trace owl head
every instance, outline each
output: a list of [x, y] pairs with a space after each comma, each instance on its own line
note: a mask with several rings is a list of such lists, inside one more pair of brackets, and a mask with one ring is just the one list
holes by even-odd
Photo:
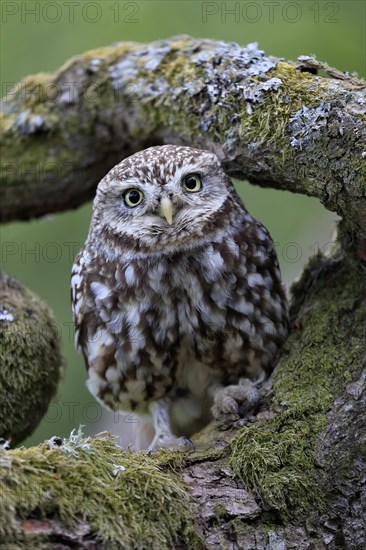
[[92, 225], [125, 243], [129, 243], [136, 248], [154, 250], [170, 249], [186, 243], [191, 245], [215, 227], [219, 226], [230, 201], [230, 212], [232, 216], [233, 200], [238, 201], [231, 181], [224, 172], [216, 155], [206, 151], [182, 146], [167, 145], [148, 148], [127, 158], [113, 168], [99, 184], [93, 206], [94, 211]]

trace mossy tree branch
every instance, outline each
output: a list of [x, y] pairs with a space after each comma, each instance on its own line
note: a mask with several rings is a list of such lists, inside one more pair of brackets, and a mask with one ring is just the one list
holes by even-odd
[[303, 57], [293, 63], [266, 56], [253, 45], [245, 47], [209, 40], [199, 40], [184, 36], [147, 44], [125, 43], [88, 52], [72, 59], [53, 75], [43, 74], [23, 79], [3, 102], [2, 130], [3, 150], [1, 162], [2, 194], [2, 221], [24, 219], [74, 207], [92, 197], [96, 185], [105, 172], [124, 157], [149, 145], [164, 143], [183, 143], [217, 151], [230, 173], [258, 184], [315, 196], [328, 208], [351, 220], [355, 228], [366, 234], [366, 90], [364, 82], [330, 68], [314, 59]]
[[[365, 85], [361, 82], [308, 58], [293, 64], [266, 57], [254, 47], [240, 48], [236, 45], [182, 38], [146, 45], [126, 44], [91, 52], [72, 60], [55, 75], [30, 78], [6, 99], [4, 117], [3, 220], [22, 219], [72, 207], [89, 197], [103, 173], [123, 156], [150, 144], [176, 142], [191, 144], [219, 152], [229, 172], [257, 183], [316, 196], [329, 208], [343, 214], [337, 249], [330, 258], [314, 257], [292, 292], [292, 330], [273, 378], [273, 393], [263, 404], [255, 422], [238, 431], [218, 432], [213, 424], [195, 437], [197, 452], [187, 455], [166, 451], [150, 456], [122, 451], [109, 439], [84, 440], [75, 434], [61, 445], [57, 438], [38, 448], [13, 450], [0, 453], [0, 542], [10, 548], [237, 548], [362, 549], [366, 538], [366, 428], [365, 424], [366, 392], [365, 162]], [[324, 77], [313, 74], [315, 68], [324, 72]]]

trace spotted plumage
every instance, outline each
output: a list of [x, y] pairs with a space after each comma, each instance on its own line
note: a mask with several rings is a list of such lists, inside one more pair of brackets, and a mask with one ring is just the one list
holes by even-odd
[[72, 274], [72, 294], [77, 346], [83, 354], [88, 372], [88, 388], [95, 397], [112, 410], [130, 410], [153, 417], [155, 431], [154, 446], [173, 446], [174, 433], [188, 435], [210, 419], [206, 409], [213, 404], [212, 413], [223, 425], [245, 414], [257, 400], [256, 384], [272, 371], [278, 351], [286, 336], [288, 321], [287, 305], [273, 244], [267, 229], [248, 213], [216, 156], [208, 152], [186, 147], [168, 145], [150, 148], [126, 159], [112, 169], [98, 185], [89, 233], [85, 244], [75, 261]]

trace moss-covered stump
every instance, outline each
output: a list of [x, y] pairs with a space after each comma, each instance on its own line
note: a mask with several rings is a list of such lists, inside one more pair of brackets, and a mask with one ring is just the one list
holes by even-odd
[[124, 452], [109, 438], [82, 439], [79, 433], [62, 444], [56, 437], [40, 447], [3, 452], [0, 457], [2, 492], [0, 519], [2, 541], [6, 548], [85, 548], [118, 549], [185, 548], [269, 550], [292, 548], [307, 550], [363, 549], [366, 538], [366, 427], [365, 422], [366, 400], [366, 274], [362, 260], [351, 242], [350, 248], [328, 259], [318, 256], [314, 258], [293, 290], [293, 328], [273, 380], [273, 395], [262, 407], [255, 422], [237, 431], [218, 432], [213, 423], [195, 437], [196, 452], [187, 455], [165, 450], [147, 457], [146, 453]]
[[46, 412], [50, 401], [56, 391], [62, 372], [62, 360], [60, 351], [59, 332], [52, 314], [46, 304], [12, 277], [0, 273], [0, 437], [13, 446], [32, 433]]

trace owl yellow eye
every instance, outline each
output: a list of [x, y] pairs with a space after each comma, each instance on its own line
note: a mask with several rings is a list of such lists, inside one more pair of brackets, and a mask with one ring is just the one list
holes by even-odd
[[143, 193], [140, 191], [136, 189], [128, 189], [123, 195], [125, 203], [127, 206], [132, 208], [135, 207], [140, 204], [143, 198]]
[[199, 174], [188, 174], [183, 178], [182, 182], [185, 189], [190, 192], [198, 192], [201, 188], [202, 187], [201, 178]]

